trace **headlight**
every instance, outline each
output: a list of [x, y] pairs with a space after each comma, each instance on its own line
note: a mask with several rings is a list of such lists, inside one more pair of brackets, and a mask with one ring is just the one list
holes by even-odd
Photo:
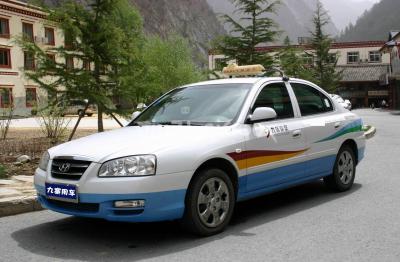
[[156, 157], [153, 155], [140, 155], [136, 156], [131, 156], [112, 160], [104, 163], [101, 167], [98, 174], [99, 177], [121, 177], [142, 176], [146, 176], [155, 175], [156, 169]]
[[39, 164], [39, 168], [44, 171], [47, 171], [48, 164], [50, 159], [50, 156], [48, 152], [46, 151], [43, 155], [41, 159], [40, 160]]

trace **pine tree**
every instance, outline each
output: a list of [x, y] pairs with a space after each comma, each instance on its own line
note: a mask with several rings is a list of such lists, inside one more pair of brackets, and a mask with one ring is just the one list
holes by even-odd
[[309, 69], [306, 67], [303, 56], [304, 52], [301, 48], [297, 48], [292, 45], [289, 37], [286, 37], [284, 41], [284, 47], [278, 54], [279, 58], [276, 60], [279, 60], [281, 69], [284, 71], [287, 76], [309, 80], [312, 80], [312, 75]]
[[[126, 72], [130, 72], [132, 67], [140, 67], [140, 48], [142, 41], [142, 21], [138, 11], [125, 0], [87, 0], [82, 2], [78, 1], [65, 1], [60, 6], [51, 9], [45, 6], [42, 8], [49, 14], [47, 22], [54, 21], [55, 25], [63, 31], [66, 44], [61, 46], [42, 48], [35, 43], [21, 37], [17, 41], [24, 50], [34, 55], [36, 62], [36, 71], [26, 71], [25, 75], [44, 89], [58, 101], [62, 100], [67, 101], [73, 99], [83, 100], [88, 99], [89, 103], [97, 106], [98, 112], [98, 132], [104, 131], [102, 113], [111, 113], [117, 111], [114, 101], [117, 96], [127, 98], [129, 86], [125, 85], [126, 81], [121, 81], [125, 76]], [[72, 66], [65, 61], [72, 58], [76, 66]]]
[[331, 48], [332, 44], [332, 40], [329, 35], [325, 34], [322, 28], [329, 23], [329, 19], [325, 10], [321, 2], [318, 0], [315, 13], [313, 19], [314, 30], [312, 33], [312, 41], [311, 46], [314, 51], [315, 61], [312, 71], [314, 82], [327, 91], [330, 92], [334, 91], [338, 86], [339, 82], [341, 78], [341, 72], [336, 72], [337, 59], [337, 55], [329, 52]]
[[223, 37], [215, 43], [215, 48], [226, 56], [226, 60], [236, 60], [239, 65], [252, 64], [261, 64], [267, 68], [273, 64], [273, 59], [269, 54], [262, 52], [257, 52], [256, 47], [261, 44], [265, 45], [274, 41], [281, 32], [277, 30], [277, 26], [273, 19], [270, 18], [269, 15], [275, 13], [277, 7], [281, 2], [278, 0], [230, 0], [235, 4], [236, 12], [242, 14], [242, 17], [237, 21], [228, 15], [223, 15], [222, 17], [225, 23], [230, 25], [232, 29], [229, 35]]

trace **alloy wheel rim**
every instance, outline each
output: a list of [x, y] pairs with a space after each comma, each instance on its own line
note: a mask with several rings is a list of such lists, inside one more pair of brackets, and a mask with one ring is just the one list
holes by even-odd
[[347, 151], [343, 151], [339, 158], [338, 165], [338, 169], [339, 177], [342, 183], [346, 185], [350, 183], [352, 179], [354, 171], [354, 163], [352, 155]]
[[226, 184], [222, 179], [218, 178], [211, 178], [203, 183], [199, 192], [197, 203], [197, 211], [201, 221], [208, 227], [215, 228], [222, 224], [225, 220], [227, 216], [229, 209], [230, 205], [229, 196], [229, 192], [228, 188]]

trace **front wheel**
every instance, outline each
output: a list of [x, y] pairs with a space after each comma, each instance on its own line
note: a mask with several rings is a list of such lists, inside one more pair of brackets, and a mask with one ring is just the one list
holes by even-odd
[[343, 192], [349, 190], [353, 186], [355, 177], [356, 169], [356, 162], [355, 155], [353, 151], [349, 146], [345, 145], [340, 149], [335, 162], [333, 173], [333, 175], [324, 178], [324, 181], [328, 187], [334, 190], [339, 192]]
[[213, 169], [206, 169], [197, 174], [191, 183], [188, 191], [186, 199], [185, 214], [182, 222], [183, 222], [184, 227], [193, 233], [203, 236], [208, 236], [216, 234], [223, 231], [229, 223], [232, 216], [235, 204], [235, 193], [233, 183], [227, 174], [223, 170], [211, 168]]

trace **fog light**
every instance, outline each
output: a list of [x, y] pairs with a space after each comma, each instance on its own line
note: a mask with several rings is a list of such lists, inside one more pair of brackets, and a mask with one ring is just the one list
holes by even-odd
[[117, 208], [143, 208], [145, 205], [145, 200], [126, 200], [122, 201], [116, 201], [114, 202], [114, 206]]

